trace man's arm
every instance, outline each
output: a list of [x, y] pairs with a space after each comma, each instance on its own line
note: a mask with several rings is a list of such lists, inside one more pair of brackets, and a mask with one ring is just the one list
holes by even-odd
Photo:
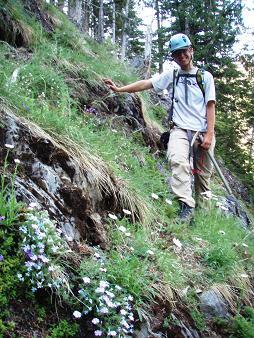
[[126, 92], [131, 93], [138, 92], [153, 88], [152, 82], [150, 79], [146, 80], [141, 80], [130, 84], [122, 87], [117, 87], [111, 79], [103, 79], [104, 83], [111, 89], [115, 92]]
[[203, 142], [201, 145], [204, 149], [208, 150], [210, 147], [214, 136], [215, 118], [215, 101], [208, 101], [207, 105], [206, 106], [207, 124], [207, 131], [204, 136]]

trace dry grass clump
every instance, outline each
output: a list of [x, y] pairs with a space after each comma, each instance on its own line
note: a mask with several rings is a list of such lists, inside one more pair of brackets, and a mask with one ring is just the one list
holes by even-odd
[[112, 201], [111, 207], [113, 211], [120, 211], [123, 209], [131, 210], [133, 221], [138, 221], [144, 224], [149, 218], [149, 209], [145, 203], [132, 191], [129, 191], [126, 185], [122, 180], [118, 180], [110, 169], [103, 160], [96, 156], [91, 154], [90, 152], [70, 139], [61, 135], [51, 132], [51, 136], [35, 124], [23, 118], [17, 118], [5, 105], [0, 105], [1, 113], [7, 115], [19, 124], [23, 125], [33, 137], [40, 139], [46, 139], [51, 142], [54, 147], [61, 150], [66, 153], [69, 158], [72, 159], [77, 166], [84, 175], [90, 184], [94, 186], [94, 188], [99, 190], [102, 194], [110, 197]]
[[25, 47], [30, 46], [33, 40], [33, 30], [24, 22], [18, 19], [12, 19], [8, 13], [9, 12], [4, 12], [0, 10], [0, 24], [2, 36], [2, 40], [6, 41], [12, 45], [20, 47], [23, 46]]
[[220, 298], [224, 300], [233, 314], [237, 314], [237, 306], [239, 303], [243, 303], [248, 306], [253, 306], [253, 298], [254, 294], [250, 279], [248, 278], [246, 274], [241, 274], [235, 276], [233, 280], [231, 280], [230, 284], [222, 283], [224, 284], [214, 284], [211, 288]]

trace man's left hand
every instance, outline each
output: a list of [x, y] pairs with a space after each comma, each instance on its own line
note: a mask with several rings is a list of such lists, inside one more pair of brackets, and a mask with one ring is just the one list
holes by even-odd
[[212, 143], [213, 137], [213, 133], [205, 133], [203, 139], [203, 143], [202, 141], [201, 147], [205, 149], [205, 150], [209, 150], [210, 147]]

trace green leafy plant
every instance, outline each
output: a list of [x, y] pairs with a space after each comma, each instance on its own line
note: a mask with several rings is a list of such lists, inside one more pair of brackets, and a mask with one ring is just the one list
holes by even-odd
[[62, 337], [63, 338], [72, 337], [76, 337], [77, 334], [79, 330], [79, 325], [76, 323], [71, 323], [65, 320], [61, 320], [60, 322], [54, 325], [50, 328], [49, 333], [46, 337], [47, 338], [58, 338]]

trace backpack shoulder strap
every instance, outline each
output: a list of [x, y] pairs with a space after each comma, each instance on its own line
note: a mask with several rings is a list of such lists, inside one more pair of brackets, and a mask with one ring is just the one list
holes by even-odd
[[177, 83], [179, 77], [178, 74], [179, 73], [177, 68], [174, 68], [173, 73], [173, 83], [172, 90], [171, 101], [171, 105], [168, 111], [168, 120], [169, 124], [172, 124], [173, 116], [174, 99], [175, 93], [175, 87]]
[[205, 89], [204, 85], [205, 85], [204, 79], [204, 75], [205, 71], [203, 67], [202, 69], [198, 69], [196, 73], [196, 77], [197, 83], [203, 95], [203, 96], [205, 100]]

